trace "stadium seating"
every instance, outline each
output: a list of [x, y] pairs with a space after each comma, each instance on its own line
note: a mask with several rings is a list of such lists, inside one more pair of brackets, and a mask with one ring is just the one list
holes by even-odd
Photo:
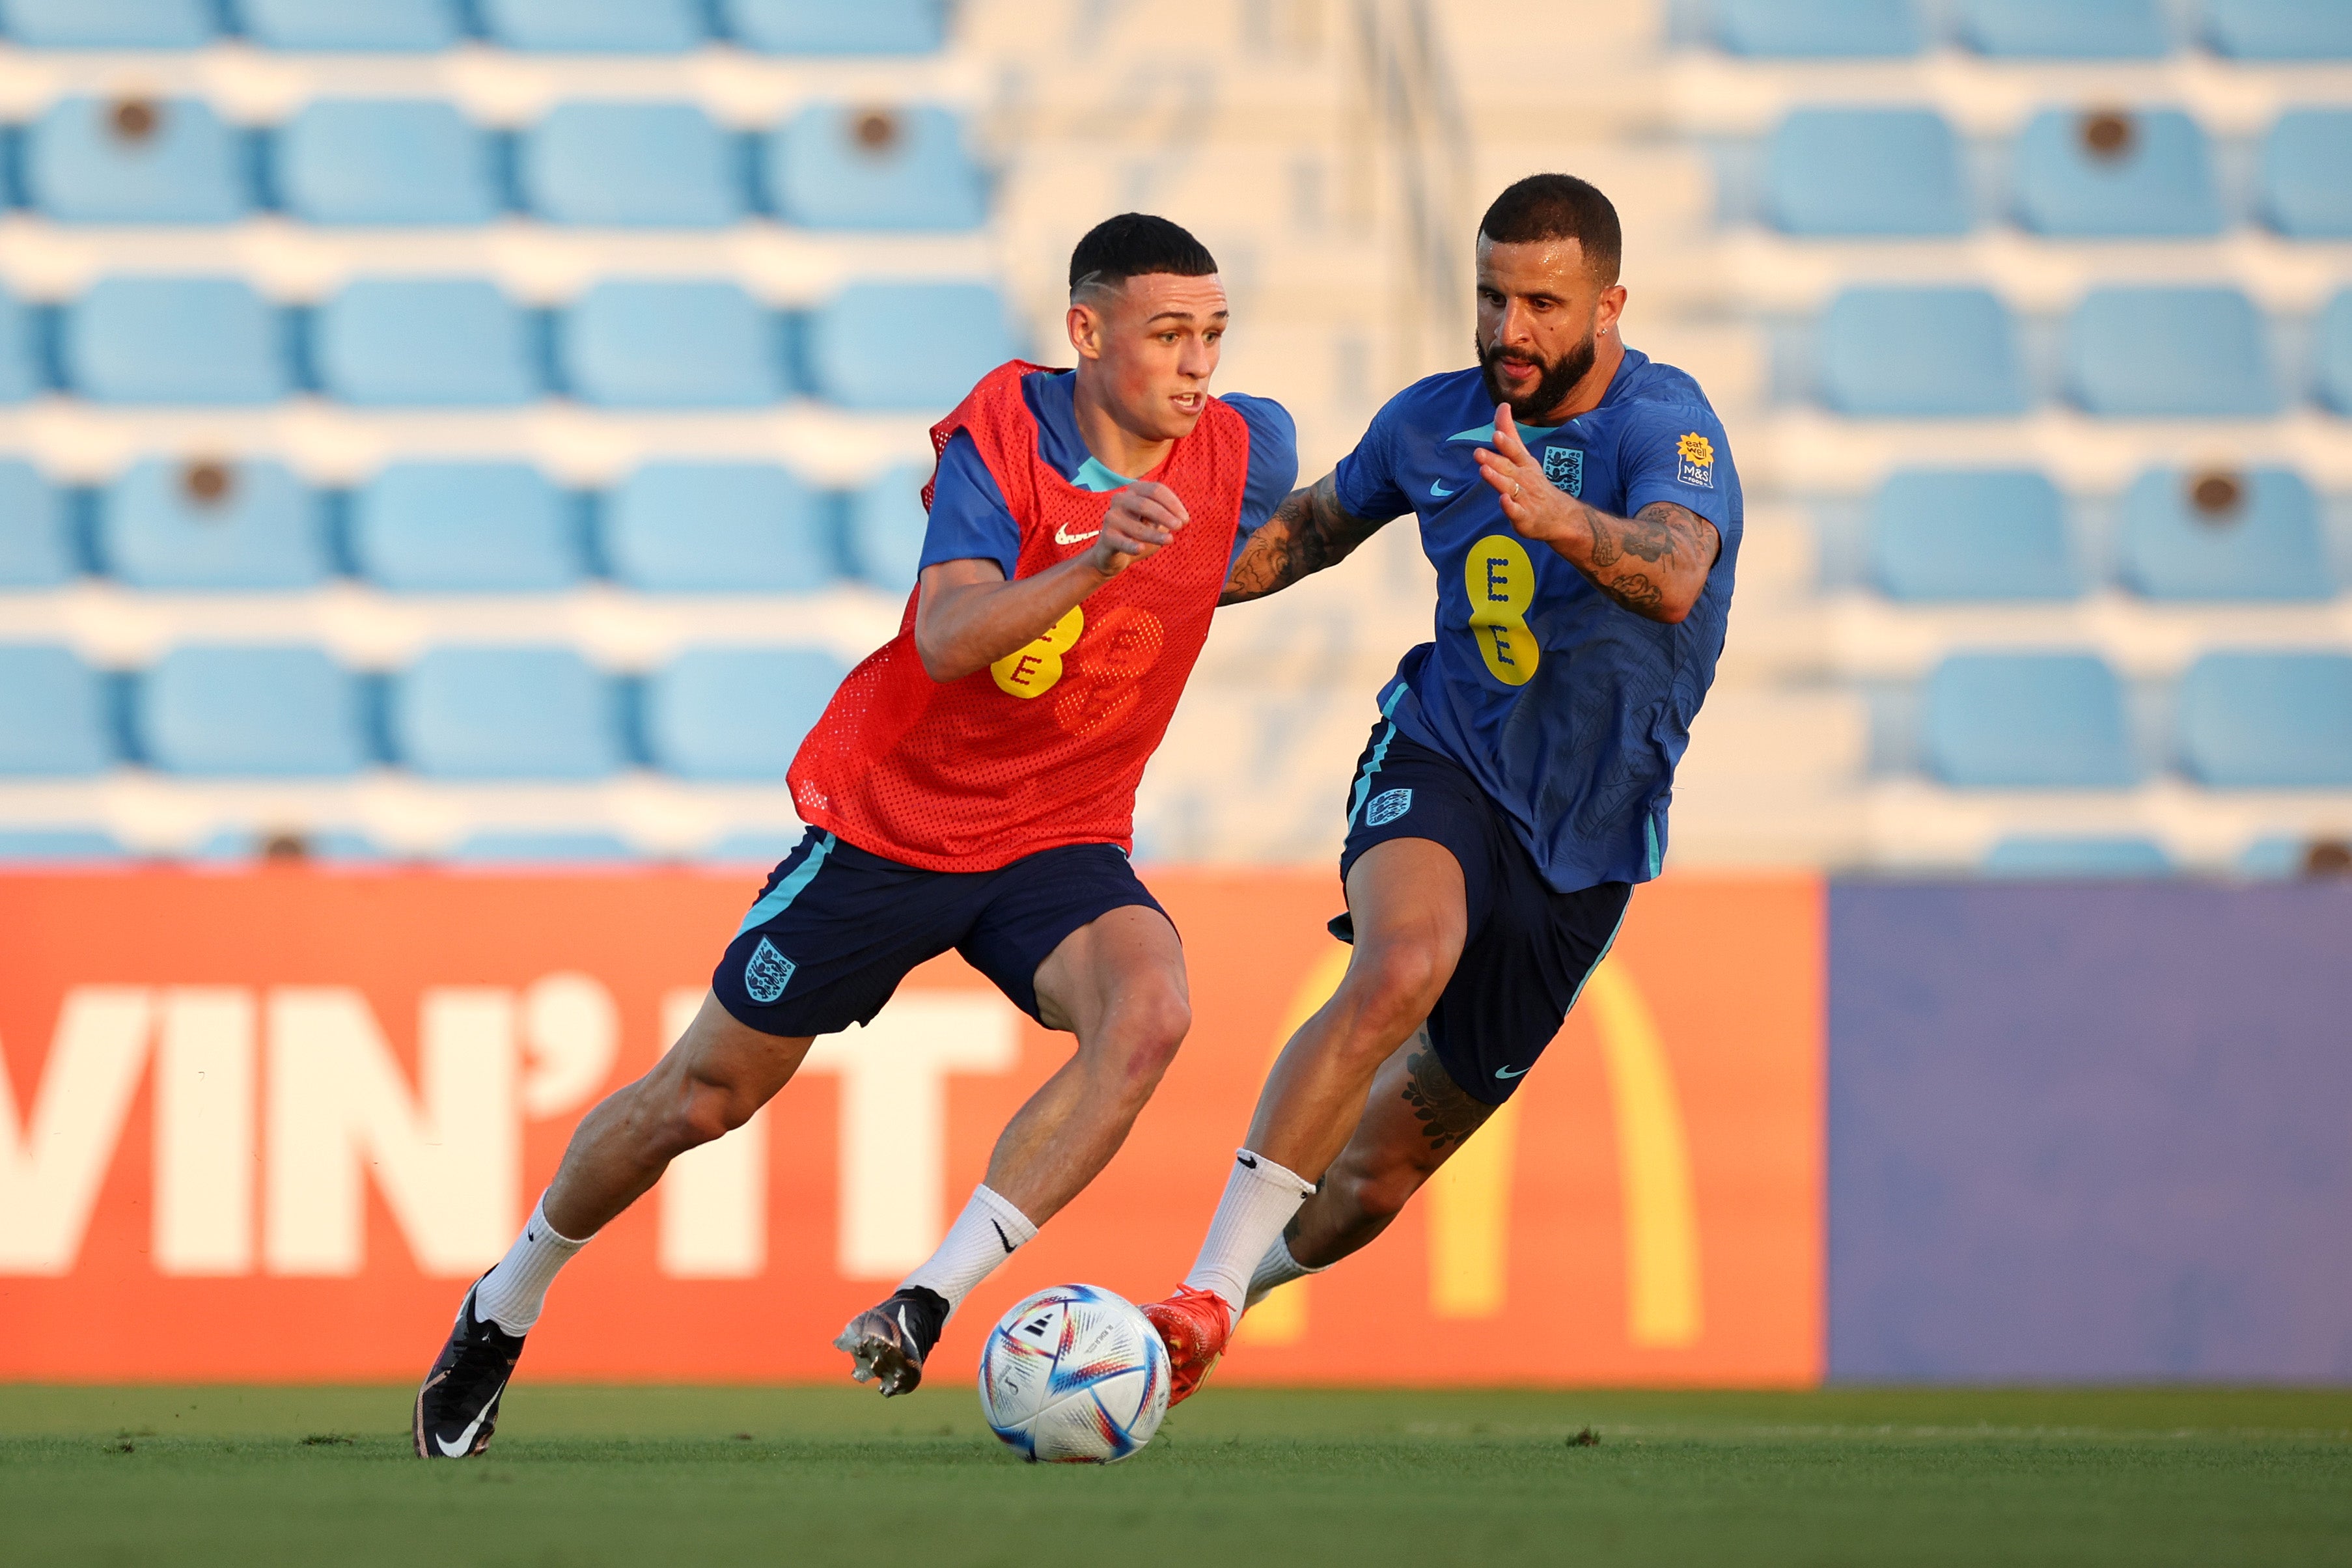
[[131, 587], [160, 590], [290, 590], [316, 586], [332, 570], [328, 532], [320, 501], [277, 462], [180, 464], [150, 458], [127, 471], [102, 493], [98, 510], [98, 556], [108, 571]]
[[388, 727], [396, 758], [425, 778], [443, 779], [588, 779], [608, 776], [625, 763], [619, 699], [614, 685], [568, 649], [534, 647], [445, 647], [429, 651], [392, 683]]
[[1988, 851], [1979, 868], [1985, 875], [2002, 878], [2101, 880], [2168, 876], [2174, 869], [2170, 856], [2159, 843], [2141, 836], [2045, 836], [2020, 834], [2002, 838]]
[[359, 682], [318, 648], [288, 646], [191, 646], [175, 649], [140, 677], [131, 708], [139, 758], [163, 772], [185, 775], [257, 777], [341, 777], [358, 771], [370, 759]]
[[1716, 0], [1717, 37], [1726, 49], [1735, 54], [1754, 57], [1898, 57], [1919, 53], [1927, 41], [1915, 0]]
[[1875, 579], [1888, 595], [1901, 601], [2065, 601], [2080, 596], [2084, 582], [2058, 492], [2045, 475], [2031, 470], [1915, 470], [1899, 471], [1881, 488], [1874, 504], [1870, 538]]
[[202, 100], [127, 99], [112, 101], [68, 96], [54, 104], [24, 135], [21, 174], [30, 204], [52, 218], [69, 223], [215, 224], [236, 220], [254, 204], [252, 145], [247, 134], [225, 124]]
[[705, 11], [698, 0], [476, 0], [484, 31], [495, 41], [517, 49], [567, 53], [676, 53], [698, 47], [706, 38]]
[[1941, 235], [1965, 234], [1972, 225], [1971, 203], [1958, 139], [1939, 113], [1918, 108], [1816, 108], [1793, 110], [1772, 133], [1765, 152], [1764, 200], [1768, 221], [1787, 233], [1809, 235]]
[[2316, 345], [2318, 388], [2323, 400], [2339, 414], [2352, 415], [2352, 288], [2336, 295], [2317, 322]]
[[2277, 413], [2280, 401], [2263, 319], [2252, 302], [2235, 288], [2119, 286], [2093, 289], [2068, 323], [2066, 351], [2068, 380], [2078, 401], [2088, 412], [2105, 416], [2252, 417]]
[[957, 403], [984, 372], [1017, 355], [1002, 299], [994, 288], [979, 283], [853, 283], [809, 318], [802, 339], [807, 382], [813, 391], [837, 405], [856, 409], [902, 409], [943, 413]]
[[2049, 110], [2035, 115], [2019, 137], [2014, 153], [2017, 216], [2027, 229], [2059, 237], [2184, 237], [2219, 235], [2224, 221], [2207, 139], [2195, 121], [2179, 110], [2134, 111]]
[[2132, 743], [2120, 682], [2106, 663], [2089, 653], [1965, 653], [1950, 655], [1931, 673], [1925, 689], [1925, 749], [1928, 768], [1941, 780], [1955, 787], [1999, 789], [2122, 789], [2138, 782], [2141, 772]]
[[766, 204], [784, 222], [807, 228], [907, 231], [970, 229], [986, 221], [986, 190], [982, 175], [964, 148], [962, 128], [956, 116], [938, 108], [919, 107], [891, 110], [821, 104], [806, 108], [765, 138], [761, 168]]
[[46, 380], [45, 352], [40, 318], [33, 309], [0, 290], [0, 404], [24, 402], [43, 392]]
[[2153, 471], [2140, 476], [2123, 498], [2120, 539], [2120, 572], [2126, 586], [2150, 599], [2179, 601], [2221, 600], [2323, 601], [2333, 597], [2336, 588], [2315, 499], [2301, 476], [2285, 469], [2260, 469], [2245, 476]]
[[247, 405], [277, 402], [294, 390], [289, 327], [284, 312], [262, 300], [244, 280], [229, 277], [184, 278], [116, 277], [100, 279], [64, 311], [58, 355], [68, 388], [97, 402], [138, 404]]
[[617, 580], [650, 592], [813, 592], [829, 585], [836, 574], [829, 509], [788, 470], [770, 465], [658, 463], [639, 469], [606, 496], [601, 508], [601, 554]]
[[209, 41], [217, 32], [218, 17], [212, 0], [0, 0], [0, 27], [13, 42], [39, 47], [173, 49], [198, 47]]
[[903, 595], [915, 587], [928, 521], [920, 493], [932, 474], [929, 465], [904, 465], [883, 472], [847, 497], [847, 551], [851, 570], [872, 585], [892, 594]]
[[2352, 654], [2315, 652], [2225, 651], [2206, 653], [2183, 675], [2179, 691], [2179, 736], [2184, 764], [2192, 778], [2212, 788], [2340, 789], [2352, 786]]
[[2352, 57], [2352, 10], [2338, 0], [2202, 0], [2207, 38], [2218, 53], [2245, 60], [2294, 61]]
[[1848, 289], [1834, 298], [1821, 323], [1818, 351], [1821, 389], [1825, 402], [1837, 412], [1860, 416], [1911, 417], [2003, 415], [2024, 412], [2030, 398], [2012, 321], [2000, 301], [1984, 288], [1864, 287]]
[[63, 497], [29, 463], [0, 459], [0, 592], [60, 587], [80, 571], [70, 513]]
[[451, 47], [462, 40], [466, 23], [458, 0], [234, 0], [242, 30], [263, 47], [281, 50], [422, 52]]
[[1970, 47], [1989, 56], [2087, 59], [2157, 59], [2171, 52], [2174, 42], [2162, 0], [1959, 0], [1960, 32]]
[[126, 858], [124, 847], [111, 833], [98, 828], [53, 827], [0, 829], [0, 864], [47, 865], [109, 862]]
[[722, 131], [699, 108], [685, 103], [578, 102], [561, 105], [520, 138], [519, 180], [526, 208], [540, 217], [563, 225], [706, 228], [725, 226], [742, 218], [748, 207], [747, 147], [740, 138]]
[[940, 47], [944, 23], [944, 0], [861, 0], [856, 5], [838, 4], [836, 0], [719, 0], [719, 9], [728, 36], [747, 47], [770, 53], [801, 55], [902, 55], [929, 53]]
[[586, 573], [577, 503], [561, 493], [536, 469], [520, 464], [404, 462], [388, 467], [357, 493], [351, 507], [351, 552], [362, 576], [388, 591], [415, 592], [551, 591], [572, 586]]
[[647, 680], [644, 722], [647, 750], [656, 766], [679, 778], [705, 780], [763, 780], [780, 784], [795, 752], [846, 672], [840, 660], [812, 649], [701, 647], [688, 649]]
[[313, 313], [310, 340], [313, 371], [322, 391], [340, 401], [362, 406], [509, 406], [533, 401], [542, 391], [545, 350], [543, 329], [485, 279], [358, 279]]
[[567, 391], [582, 401], [595, 405], [646, 408], [754, 406], [775, 402], [785, 394], [780, 320], [730, 282], [625, 280], [598, 284], [559, 320], [558, 354]]
[[2263, 142], [2262, 160], [2263, 206], [2271, 223], [2280, 232], [2294, 238], [2330, 239], [2352, 237], [2352, 182], [2344, 179], [2344, 171], [2352, 165], [2352, 109], [2299, 109], [2282, 114]]
[[438, 99], [329, 99], [311, 102], [278, 129], [270, 143], [275, 199], [293, 216], [320, 225], [471, 225], [496, 218], [506, 204], [496, 143], [490, 133], [470, 122], [453, 104]]
[[189, 852], [188, 859], [212, 863], [277, 859], [298, 860], [331, 865], [379, 862], [390, 858], [383, 846], [366, 832], [352, 829], [332, 828], [298, 831], [268, 831], [248, 828], [222, 828], [210, 833]]
[[64, 647], [0, 643], [0, 777], [83, 777], [103, 771], [115, 761], [118, 747], [104, 680]]
[[705, 864], [771, 867], [782, 862], [803, 839], [805, 830], [754, 827], [730, 830], [707, 844], [695, 858]]
[[566, 831], [484, 829], [467, 834], [446, 852], [444, 858], [459, 866], [568, 865], [607, 865], [638, 860], [637, 852], [622, 837], [610, 831], [589, 830]]

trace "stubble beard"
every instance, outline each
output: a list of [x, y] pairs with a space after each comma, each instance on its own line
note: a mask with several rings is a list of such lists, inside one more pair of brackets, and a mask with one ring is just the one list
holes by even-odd
[[[1583, 341], [1554, 361], [1546, 362], [1518, 351], [1508, 355], [1474, 338], [1486, 392], [1490, 402], [1508, 404], [1516, 422], [1540, 424], [1551, 411], [1562, 403], [1593, 367], [1597, 354], [1596, 338], [1589, 331]], [[1505, 358], [1535, 362], [1541, 371], [1536, 386], [1521, 397], [1509, 397], [1504, 392], [1496, 371], [1496, 361]]]

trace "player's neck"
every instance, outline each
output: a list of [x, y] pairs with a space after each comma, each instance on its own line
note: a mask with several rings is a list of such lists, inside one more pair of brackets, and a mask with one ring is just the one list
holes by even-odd
[[1594, 363], [1559, 404], [1531, 423], [1553, 429], [1598, 407], [1604, 399], [1622, 361], [1624, 350], [1622, 341], [1613, 331], [1596, 340]]
[[1074, 417], [1081, 441], [1094, 458], [1116, 475], [1129, 479], [1140, 478], [1160, 465], [1167, 457], [1174, 442], [1143, 438], [1121, 424], [1107, 402], [1098, 396], [1082, 367], [1074, 388]]

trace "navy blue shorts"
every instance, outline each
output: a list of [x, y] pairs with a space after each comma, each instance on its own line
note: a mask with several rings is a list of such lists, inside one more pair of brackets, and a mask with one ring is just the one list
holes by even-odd
[[[1463, 768], [1443, 754], [1404, 737], [1385, 721], [1376, 725], [1350, 789], [1348, 834], [1340, 861], [1341, 881], [1366, 850], [1392, 839], [1432, 840], [1452, 852], [1463, 871], [1468, 919], [1463, 955], [1427, 1023], [1432, 1044], [1447, 1072], [1467, 1095], [1488, 1104], [1502, 1104], [1559, 1030], [1590, 974], [1608, 952], [1628, 905], [1632, 884], [1615, 881], [1561, 894], [1549, 887], [1505, 814]], [[1344, 913], [1329, 924], [1334, 936], [1352, 941], [1351, 917]]]
[[1138, 904], [1164, 913], [1116, 845], [1085, 844], [1046, 849], [990, 872], [943, 873], [906, 866], [813, 829], [774, 869], [711, 977], [713, 993], [730, 1015], [749, 1028], [782, 1037], [819, 1036], [872, 1020], [910, 969], [949, 950], [957, 950], [1029, 1017], [1040, 1016], [1034, 978], [1039, 967], [1069, 935], [1113, 909]]

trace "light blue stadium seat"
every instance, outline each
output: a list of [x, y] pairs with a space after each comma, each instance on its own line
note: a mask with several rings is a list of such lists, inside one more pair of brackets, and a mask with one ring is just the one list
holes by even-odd
[[1971, 653], [1950, 655], [1929, 675], [1925, 691], [1925, 748], [1929, 769], [1948, 785], [1969, 788], [2028, 789], [2128, 788], [2139, 779], [2120, 682], [2105, 662], [2090, 653]]
[[1822, 389], [1829, 407], [1850, 415], [1896, 417], [1979, 416], [2019, 413], [2027, 408], [2029, 394], [2012, 320], [2000, 300], [1984, 288], [1865, 287], [1847, 289], [1833, 300], [1821, 324], [1819, 346]]
[[126, 850], [111, 833], [102, 829], [83, 827], [0, 828], [0, 863], [25, 865], [62, 865], [111, 862], [128, 858]]
[[602, 508], [602, 554], [617, 580], [651, 592], [811, 592], [826, 587], [836, 576], [829, 508], [792, 473], [774, 465], [658, 463], [639, 469], [606, 497]]
[[14, 42], [33, 47], [93, 49], [173, 49], [201, 47], [216, 36], [219, 19], [211, 0], [0, 0], [0, 28]]
[[772, 867], [781, 862], [803, 838], [804, 829], [746, 827], [728, 831], [706, 845], [695, 859], [707, 865]]
[[2303, 476], [2288, 469], [2255, 469], [2242, 480], [2159, 469], [2141, 475], [2123, 497], [2120, 539], [2121, 576], [2126, 586], [2147, 598], [2172, 601], [2325, 601], [2336, 591], [2316, 500]]
[[572, 586], [586, 574], [578, 506], [535, 468], [514, 463], [403, 462], [388, 467], [354, 495], [351, 515], [351, 549], [360, 575], [389, 591], [412, 592], [551, 591]]
[[862, 579], [890, 594], [905, 594], [915, 587], [929, 520], [920, 492], [932, 475], [929, 465], [904, 465], [883, 472], [847, 497], [847, 544], [851, 568]]
[[2068, 323], [2066, 350], [2068, 379], [2077, 400], [2088, 412], [2105, 416], [2249, 417], [2275, 413], [2280, 403], [2263, 319], [2246, 295], [2232, 287], [2110, 287], [2091, 290]]
[[700, 0], [476, 0], [484, 31], [496, 42], [522, 50], [575, 53], [676, 53], [698, 47], [707, 37], [705, 11]]
[[940, 47], [944, 28], [943, 0], [863, 0], [852, 5], [836, 0], [719, 0], [719, 11], [726, 34], [746, 47], [769, 53], [813, 55], [907, 55], [930, 53]]
[[167, 774], [221, 777], [341, 777], [359, 771], [370, 761], [360, 683], [320, 649], [297, 646], [186, 646], [170, 653], [140, 677], [132, 710], [141, 759]]
[[213, 863], [260, 861], [286, 857], [326, 865], [377, 863], [392, 858], [379, 841], [362, 831], [345, 828], [325, 828], [289, 833], [260, 831], [251, 828], [221, 828], [209, 834], [187, 853], [187, 860]]
[[1958, 141], [1941, 114], [1920, 108], [1816, 108], [1793, 110], [1774, 131], [1765, 149], [1764, 202], [1768, 220], [1785, 233], [1808, 235], [1940, 235], [1966, 234], [1973, 223]]
[[477, 867], [562, 866], [597, 866], [635, 862], [643, 857], [624, 837], [605, 830], [529, 830], [481, 829], [467, 834], [444, 854], [445, 859], [457, 865]]
[[0, 290], [0, 404], [22, 402], [40, 394], [47, 386], [46, 356], [40, 322], [36, 311]]
[[311, 321], [311, 356], [320, 386], [330, 397], [362, 406], [509, 406], [535, 401], [542, 390], [544, 349], [541, 324], [485, 279], [358, 279], [317, 310]]
[[243, 279], [118, 277], [101, 279], [66, 308], [62, 319], [60, 355], [67, 387], [96, 402], [136, 404], [248, 405], [278, 402], [295, 389], [286, 313], [263, 300]]
[[592, 288], [563, 315], [558, 329], [559, 351], [568, 392], [591, 405], [628, 407], [748, 407], [777, 402], [786, 392], [780, 320], [729, 281], [606, 281]]
[[2352, 288], [2337, 294], [2325, 309], [2317, 324], [2316, 341], [2320, 396], [2339, 414], [2352, 414]]
[[160, 590], [289, 590], [316, 586], [331, 575], [331, 559], [321, 501], [280, 464], [189, 465], [150, 459], [131, 467], [103, 493], [99, 509], [98, 552], [106, 570], [132, 587]]
[[1734, 54], [1754, 57], [1900, 57], [1919, 54], [1927, 40], [1915, 0], [1716, 0], [1716, 32], [1724, 47]]
[[1959, 0], [1960, 33], [1971, 47], [1990, 56], [2082, 59], [2159, 58], [2171, 51], [2175, 40], [2161, 0]]
[[273, 141], [272, 164], [278, 199], [289, 214], [321, 225], [474, 225], [497, 218], [506, 204], [493, 136], [445, 100], [381, 99], [330, 99], [311, 102], [278, 131]]
[[723, 131], [698, 108], [686, 103], [578, 102], [561, 105], [520, 138], [520, 181], [526, 208], [547, 221], [569, 225], [637, 227], [707, 228], [726, 226], [745, 216], [749, 194], [748, 146], [740, 137]]
[[2029, 230], [2061, 237], [2185, 237], [2218, 235], [2225, 225], [2207, 137], [2195, 121], [2180, 110], [2165, 109], [2129, 112], [2044, 110], [2028, 123], [2015, 145], [2017, 215]]
[[389, 728], [397, 759], [425, 777], [445, 779], [590, 779], [609, 776], [625, 763], [619, 696], [613, 684], [567, 648], [500, 647], [438, 647], [428, 652], [392, 684]]
[[2352, 57], [2352, 8], [2339, 0], [2203, 0], [2207, 38], [2220, 54], [2242, 59], [2292, 61]]
[[1875, 580], [1892, 598], [1913, 601], [2067, 601], [2083, 592], [2083, 573], [2070, 536], [2060, 495], [2046, 475], [2032, 470], [1912, 470], [1897, 471], [1881, 489], [1874, 504], [1871, 535]]
[[847, 671], [834, 655], [814, 649], [699, 647], [688, 649], [647, 680], [646, 697], [646, 747], [656, 768], [685, 779], [782, 781], [792, 758]]
[[24, 183], [30, 205], [62, 223], [215, 224], [235, 221], [251, 208], [254, 200], [252, 144], [246, 133], [225, 124], [207, 103], [194, 99], [112, 102], [87, 97], [69, 97], [58, 101], [26, 131], [21, 152]]
[[961, 120], [944, 109], [919, 106], [898, 110], [859, 110], [831, 104], [807, 107], [765, 139], [761, 168], [765, 199], [779, 219], [806, 228], [944, 232], [977, 227], [986, 220], [987, 196], [984, 180], [965, 149]]
[[233, 0], [243, 31], [263, 47], [290, 51], [350, 52], [429, 52], [451, 47], [463, 39], [466, 21], [458, 0]]
[[71, 518], [63, 497], [36, 468], [19, 459], [0, 460], [0, 591], [53, 588], [64, 585], [81, 570]]
[[1997, 841], [1987, 852], [1979, 868], [1988, 877], [2027, 880], [2104, 880], [2166, 877], [2176, 870], [2170, 856], [2160, 843], [2143, 836], [2106, 836], [2010, 835]]
[[2181, 680], [2179, 695], [2179, 733], [2185, 767], [2196, 780], [2214, 788], [2340, 789], [2352, 785], [2352, 655], [2326, 652], [2210, 652], [2194, 662]]
[[0, 777], [85, 777], [105, 770], [116, 761], [117, 745], [104, 680], [66, 648], [38, 644], [0, 643]]
[[981, 284], [900, 282], [851, 284], [807, 319], [803, 340], [812, 391], [845, 408], [947, 412], [961, 399], [982, 374], [1017, 355], [1001, 298], [993, 287]]
[[[2290, 237], [2309, 239], [2352, 238], [2352, 183], [2343, 172], [2352, 166], [2352, 109], [2305, 109], [2294, 110], [2279, 117], [2263, 145], [2261, 170], [2263, 208], [2274, 228]], [[2352, 5], [2344, 14], [2352, 18]]]

